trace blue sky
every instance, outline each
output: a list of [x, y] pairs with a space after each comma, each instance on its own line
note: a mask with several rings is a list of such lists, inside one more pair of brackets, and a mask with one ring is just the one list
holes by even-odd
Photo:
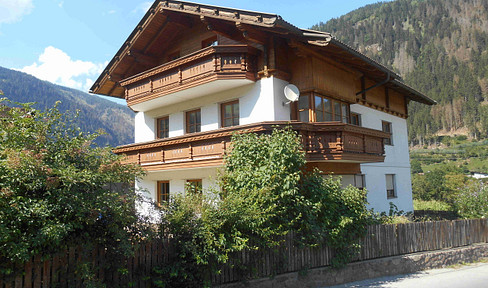
[[[25, 72], [47, 81], [85, 91], [88, 89], [140, 20], [153, 1], [134, 0], [0, 0], [0, 66]], [[197, 2], [214, 5], [279, 14], [287, 21], [301, 28], [309, 28], [313, 25], [340, 16], [365, 5], [378, 2], [377, 0], [349, 0], [345, 1], [329, 0], [221, 0], [202, 0]]]

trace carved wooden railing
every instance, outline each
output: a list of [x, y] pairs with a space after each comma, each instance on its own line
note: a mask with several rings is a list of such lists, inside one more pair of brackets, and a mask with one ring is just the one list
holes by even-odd
[[125, 87], [126, 91], [126, 99], [129, 106], [135, 104], [193, 87], [202, 84], [221, 79], [248, 79], [256, 82], [256, 70], [255, 59], [256, 49], [252, 47], [244, 45], [223, 45], [219, 46], [211, 46], [188, 55], [156, 67], [125, 79], [120, 82], [121, 86]]
[[384, 148], [383, 139], [390, 134], [380, 131], [348, 124], [334, 122], [328, 123], [306, 123], [293, 121], [289, 122], [283, 121], [275, 121], [229, 127], [216, 130], [189, 134], [181, 136], [122, 146], [115, 149], [114, 153], [126, 155], [125, 162], [130, 163], [136, 163], [144, 166], [149, 170], [162, 170], [180, 168], [215, 166], [221, 165], [224, 153], [230, 146], [231, 137], [233, 133], [268, 133], [277, 127], [290, 126], [301, 135], [307, 161], [314, 162], [330, 160], [345, 161], [361, 163], [370, 162], [384, 162]]

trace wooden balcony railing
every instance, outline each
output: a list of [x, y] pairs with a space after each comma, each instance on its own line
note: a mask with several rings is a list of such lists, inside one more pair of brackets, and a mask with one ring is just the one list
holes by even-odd
[[229, 127], [211, 131], [189, 134], [181, 136], [121, 146], [113, 151], [118, 154], [125, 154], [125, 163], [136, 163], [142, 165], [148, 170], [161, 170], [217, 166], [222, 165], [223, 154], [230, 146], [231, 137], [233, 133], [268, 133], [277, 127], [290, 126], [301, 135], [307, 161], [312, 162], [330, 161], [330, 160], [360, 163], [373, 162], [384, 162], [384, 148], [383, 139], [390, 134], [380, 131], [348, 124], [334, 122], [328, 123], [312, 123], [275, 121]]
[[123, 80], [119, 83], [126, 89], [126, 99], [129, 106], [196, 86], [216, 80], [223, 79], [248, 79], [256, 82], [256, 49], [252, 47], [244, 45], [222, 45], [220, 46], [211, 46], [188, 55], [166, 63]]

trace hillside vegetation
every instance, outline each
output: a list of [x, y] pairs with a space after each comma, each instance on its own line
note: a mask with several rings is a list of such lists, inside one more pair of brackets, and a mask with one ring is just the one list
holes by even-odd
[[432, 143], [435, 135], [463, 134], [475, 138], [488, 138], [488, 108], [487, 104], [488, 92], [488, 0], [398, 0], [393, 2], [386, 2], [369, 5], [351, 12], [339, 18], [315, 25], [312, 29], [330, 32], [337, 38], [354, 47], [363, 53], [398, 72], [404, 78], [405, 82], [437, 101], [438, 105], [430, 107], [416, 103], [409, 104], [409, 138], [412, 144]]
[[79, 110], [78, 124], [83, 131], [93, 132], [99, 129], [103, 129], [107, 134], [102, 136], [97, 139], [98, 145], [107, 145], [116, 146], [133, 142], [133, 113], [129, 108], [87, 93], [77, 90], [64, 87], [40, 80], [30, 75], [20, 72], [0, 67], [0, 90], [4, 91], [4, 96], [13, 101], [24, 103], [31, 102], [37, 102], [34, 106], [36, 109], [43, 110], [53, 107], [56, 101], [62, 101], [58, 107], [62, 113], [68, 110], [73, 112]]

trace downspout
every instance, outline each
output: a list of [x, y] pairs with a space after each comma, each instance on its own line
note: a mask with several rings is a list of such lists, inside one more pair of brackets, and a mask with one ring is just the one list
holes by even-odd
[[391, 73], [389, 72], [387, 72], [387, 78], [381, 82], [374, 85], [363, 90], [356, 93], [356, 96], [367, 92], [368, 91], [372, 89], [385, 84], [389, 82], [391, 77]]

